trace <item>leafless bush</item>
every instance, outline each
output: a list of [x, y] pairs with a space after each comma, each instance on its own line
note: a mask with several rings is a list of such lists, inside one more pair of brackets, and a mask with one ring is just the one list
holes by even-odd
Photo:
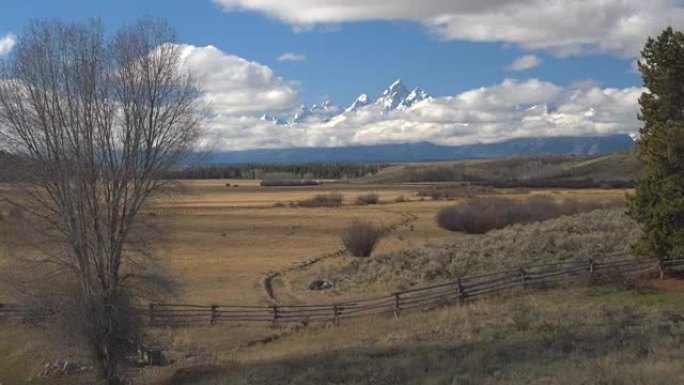
[[436, 221], [440, 227], [450, 231], [457, 231], [475, 234], [482, 234], [494, 229], [499, 229], [514, 224], [524, 224], [590, 211], [601, 208], [615, 207], [624, 205], [624, 201], [619, 200], [603, 202], [581, 201], [573, 199], [568, 199], [561, 201], [557, 201], [547, 195], [533, 195], [524, 200], [519, 200], [497, 197], [477, 198], [461, 204], [441, 209], [436, 216]]
[[297, 202], [297, 206], [310, 208], [315, 207], [337, 207], [341, 205], [343, 201], [343, 196], [338, 193], [330, 193], [328, 194], [319, 194], [310, 199], [302, 200]]
[[357, 196], [356, 200], [357, 204], [363, 205], [367, 205], [378, 204], [380, 200], [380, 198], [378, 194], [374, 193], [367, 193], [369, 194], [364, 194]]
[[346, 249], [353, 255], [359, 257], [369, 257], [372, 253], [377, 244], [383, 236], [383, 230], [382, 228], [367, 220], [354, 219], [345, 226], [341, 233], [341, 239]]
[[405, 196], [406, 195], [400, 195], [395, 198], [395, 202], [398, 203], [406, 202], [407, 200]]

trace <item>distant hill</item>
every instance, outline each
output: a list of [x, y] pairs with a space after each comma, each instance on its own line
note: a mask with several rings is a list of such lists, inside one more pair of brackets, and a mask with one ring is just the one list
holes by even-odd
[[423, 183], [446, 182], [467, 182], [505, 187], [599, 187], [603, 186], [620, 187], [632, 187], [644, 168], [633, 151], [603, 156], [532, 155], [502, 159], [453, 161], [449, 162], [404, 164], [386, 168], [374, 175], [358, 179], [355, 183]]
[[519, 155], [540, 154], [575, 155], [579, 156], [604, 155], [632, 149], [636, 146], [630, 135], [612, 135], [608, 136], [572, 137], [526, 138], [514, 139], [498, 143], [451, 146], [438, 145], [426, 142], [399, 144], [388, 144], [365, 146], [272, 149], [264, 149], [216, 153], [208, 159], [208, 163], [217, 164], [266, 163], [270, 164], [325, 163], [365, 163], [422, 162], [453, 160], [505, 158]]

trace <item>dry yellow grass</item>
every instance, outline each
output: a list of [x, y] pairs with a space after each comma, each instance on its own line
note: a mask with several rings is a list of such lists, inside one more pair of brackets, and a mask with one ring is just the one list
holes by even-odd
[[[259, 336], [259, 329], [251, 326], [200, 328], [162, 332], [159, 337], [179, 349], [190, 347], [204, 352], [204, 360], [187, 365], [182, 362], [164, 370], [165, 375], [156, 374], [160, 384], [188, 385], [223, 384], [308, 384], [332, 382], [343, 384], [379, 383], [388, 384], [581, 384], [668, 384], [684, 375], [678, 362], [684, 354], [676, 336], [682, 331], [681, 308], [684, 298], [679, 292], [668, 296], [657, 293], [642, 294], [611, 289], [584, 288], [557, 290], [542, 294], [506, 296], [479, 302], [463, 307], [452, 307], [398, 317], [377, 317], [347, 322], [335, 327], [327, 325], [299, 330], [263, 328], [261, 333], [281, 336], [268, 343], [249, 344]], [[191, 369], [203, 364], [215, 365], [201, 370]], [[182, 375], [177, 370], [185, 366], [191, 368]]]
[[[340, 249], [339, 231], [351, 218], [365, 218], [388, 225], [411, 218], [410, 222], [389, 234], [380, 244], [376, 252], [381, 253], [422, 246], [458, 236], [441, 229], [434, 223], [434, 215], [441, 208], [454, 202], [425, 200], [421, 201], [415, 196], [416, 185], [362, 185], [334, 184], [310, 187], [259, 187], [257, 181], [183, 181], [186, 193], [181, 199], [158, 198], [155, 206], [165, 208], [197, 208], [180, 215], [161, 215], [157, 218], [168, 223], [171, 231], [158, 260], [185, 284], [177, 301], [204, 304], [267, 303], [263, 282], [266, 273], [284, 270], [296, 264]], [[329, 373], [337, 377], [347, 368], [362, 377], [384, 365], [390, 367], [394, 362], [400, 372], [415, 363], [434, 371], [445, 370], [452, 349], [460, 349], [470, 343], [482, 343], [484, 348], [475, 351], [476, 357], [491, 360], [495, 334], [512, 329], [518, 338], [530, 338], [530, 333], [549, 327], [534, 320], [529, 333], [524, 330], [524, 314], [517, 312], [518, 321], [505, 313], [518, 307], [541, 313], [562, 333], [582, 317], [573, 315], [578, 308], [594, 313], [600, 310], [599, 304], [583, 306], [578, 294], [558, 293], [527, 299], [507, 305], [497, 301], [460, 309], [452, 308], [426, 314], [414, 314], [395, 320], [385, 316], [346, 323], [339, 327], [323, 326], [301, 331], [293, 327], [273, 329], [266, 325], [220, 325], [210, 328], [156, 330], [158, 341], [182, 358], [171, 367], [143, 372], [137, 382], [166, 384], [177, 369], [214, 361], [237, 373], [232, 377], [219, 373], [219, 381], [233, 380], [237, 383], [251, 383], [245, 379], [255, 375], [278, 378], [280, 372], [306, 383], [305, 363], [312, 362], [318, 383], [325, 378], [324, 361], [342, 360], [348, 363]], [[338, 293], [307, 291], [306, 286], [319, 269], [347, 263], [353, 258], [347, 255], [325, 260], [311, 268], [289, 272], [275, 281], [279, 300], [284, 302], [311, 303], [329, 302], [338, 298], [386, 294], [383, 287]], [[36, 346], [21, 345], [26, 331], [0, 324], [0, 342], [11, 348], [0, 351], [0, 367], [20, 367], [23, 373], [33, 372], [43, 361], [24, 364]], [[308, 208], [274, 207], [275, 203], [287, 203], [330, 192], [343, 193], [345, 204], [337, 208]], [[568, 197], [592, 200], [606, 200], [624, 196], [625, 190], [534, 190], [532, 194], [549, 194], [559, 199]], [[378, 193], [384, 205], [355, 205], [356, 196], [370, 192]], [[6, 219], [0, 225], [0, 242], [12, 235], [12, 228]], [[391, 358], [366, 366], [353, 357], [357, 356], [366, 361], [385, 356]], [[9, 378], [18, 378], [14, 370], [1, 379], [7, 385], [15, 384]], [[481, 379], [494, 383], [496, 377], [471, 375], [473, 381]], [[394, 352], [408, 346], [407, 355], [399, 360]], [[186, 352], [196, 352], [200, 358], [194, 361], [184, 358]], [[282, 336], [268, 344], [253, 343], [274, 336]], [[524, 191], [502, 191], [513, 197], [526, 195]], [[394, 203], [395, 198], [402, 195], [408, 198], [408, 202]], [[601, 360], [619, 359], [616, 355], [606, 354]], [[474, 357], [467, 366], [474, 370], [477, 363]], [[531, 340], [527, 347], [538, 348], [538, 344]], [[390, 373], [383, 381], [390, 381], [395, 374]], [[237, 184], [241, 187], [225, 187], [226, 183]], [[324, 360], [315, 360], [318, 354], [324, 354]], [[431, 356], [437, 364], [430, 367]], [[518, 351], [503, 349], [504, 354]], [[428, 353], [437, 347], [435, 356]]]
[[[259, 187], [259, 181], [245, 180], [209, 180], [205, 181], [180, 181], [181, 190], [184, 194], [178, 198], [158, 197], [154, 204], [154, 208], [193, 208], [188, 211], [177, 212], [170, 210], [160, 218], [169, 224], [170, 235], [162, 246], [163, 252], [157, 258], [184, 283], [178, 301], [204, 304], [219, 303], [254, 303], [267, 301], [262, 281], [267, 273], [284, 270], [298, 263], [333, 252], [341, 248], [338, 231], [352, 218], [364, 218], [386, 225], [398, 223], [411, 216], [411, 222], [391, 232], [379, 245], [376, 254], [416, 247], [457, 236], [438, 227], [434, 221], [434, 214], [441, 208], [454, 202], [425, 200], [421, 201], [415, 195], [416, 185], [374, 185], [330, 184], [306, 187]], [[328, 293], [313, 293], [301, 290], [320, 268], [336, 264], [347, 263], [351, 257], [344, 256], [324, 261], [312, 268], [283, 276], [275, 281], [281, 301], [318, 302], [331, 298]], [[598, 200], [624, 196], [624, 190], [540, 190], [531, 192], [549, 194], [560, 199], [567, 197]], [[337, 208], [291, 208], [287, 203], [309, 198], [317, 194], [338, 192], [344, 196], [344, 206]], [[378, 193], [382, 202], [378, 205], [355, 205], [356, 196], [370, 192]], [[0, 220], [0, 237], [12, 237], [12, 229], [7, 221]], [[503, 192], [515, 197], [527, 195], [511, 190]], [[393, 203], [398, 196], [405, 196], [409, 202]], [[348, 296], [374, 293], [352, 291], [344, 294]], [[236, 184], [240, 187], [226, 187], [226, 183]], [[273, 207], [277, 203], [284, 203], [286, 207]], [[293, 284], [298, 290], [289, 290]], [[4, 295], [0, 289], [0, 301]]]

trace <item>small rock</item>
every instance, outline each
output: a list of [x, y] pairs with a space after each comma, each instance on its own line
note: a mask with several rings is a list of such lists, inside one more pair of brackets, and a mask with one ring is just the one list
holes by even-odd
[[75, 363], [67, 361], [65, 361], [61, 369], [62, 373], [66, 374], [77, 371], [81, 368], [80, 367], [79, 365]]
[[333, 283], [331, 281], [327, 280], [315, 280], [309, 285], [309, 289], [312, 290], [316, 291], [325, 290], [329, 289], [333, 287]]

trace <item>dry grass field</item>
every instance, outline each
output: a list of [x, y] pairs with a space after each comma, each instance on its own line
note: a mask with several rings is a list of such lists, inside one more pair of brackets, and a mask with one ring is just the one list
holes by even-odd
[[[385, 226], [407, 222], [390, 233], [380, 242], [375, 255], [423, 246], [460, 236], [437, 227], [434, 218], [440, 208], [456, 202], [421, 199], [416, 196], [417, 186], [410, 185], [328, 184], [304, 187], [261, 187], [258, 180], [207, 180], [203, 181], [183, 181], [178, 185], [182, 195], [158, 197], [147, 215], [157, 215], [168, 229], [169, 236], [159, 246], [158, 261], [184, 283], [177, 301], [202, 304], [261, 303], [267, 300], [263, 286], [266, 274], [285, 270], [299, 263], [337, 251], [342, 247], [338, 232], [353, 218], [364, 218]], [[620, 199], [625, 194], [624, 190], [540, 190], [536, 191], [502, 190], [498, 192], [511, 197], [524, 197], [530, 194], [547, 194], [558, 199], [570, 198], [592, 200]], [[344, 200], [342, 207], [322, 208], [289, 207], [289, 203], [332, 192], [342, 194]], [[286, 275], [273, 282], [280, 287], [281, 301], [308, 302], [322, 300], [325, 294], [315, 293], [304, 296], [294, 295], [287, 290], [290, 276]], [[330, 258], [309, 269], [291, 274], [292, 278], [300, 282], [310, 278], [322, 267], [348, 263], [353, 257], [345, 255], [338, 258]], [[380, 195], [380, 205], [356, 205], [356, 196], [371, 192]], [[12, 229], [8, 220], [0, 221], [0, 237], [12, 237]], [[406, 198], [406, 202], [394, 202], [400, 196]], [[0, 300], [8, 295], [0, 290]]]
[[[306, 285], [323, 271], [347, 265], [355, 259], [346, 254], [330, 257], [304, 269], [291, 269], [298, 264], [333, 253], [342, 247], [338, 232], [353, 218], [364, 218], [386, 226], [402, 224], [384, 237], [374, 254], [384, 254], [457, 240], [464, 236], [446, 231], [436, 225], [434, 217], [441, 208], [458, 202], [418, 198], [416, 185], [331, 184], [303, 187], [260, 187], [257, 181], [214, 180], [181, 182], [182, 198], [159, 197], [145, 214], [165, 224], [170, 231], [157, 256], [159, 262], [183, 283], [178, 297], [170, 300], [181, 303], [212, 304], [269, 304], [263, 281], [270, 272], [285, 272], [273, 281], [277, 301], [290, 304], [331, 302], [343, 298], [355, 298], [387, 293], [392, 286], [380, 285], [316, 292], [306, 290]], [[303, 362], [318, 354], [347, 363], [336, 369], [356, 373], [348, 383], [366, 383], [361, 378], [387, 361], [381, 360], [369, 367], [357, 361], [356, 355], [372, 357], [395, 357], [397, 348], [408, 342], [412, 348], [397, 361], [407, 369], [412, 360], [423, 363], [426, 371], [443, 371], [449, 352], [437, 349], [437, 366], [430, 365], [429, 343], [436, 343], [464, 321], [468, 326], [468, 334], [448, 335], [455, 341], [476, 342], [485, 337], [488, 345], [495, 341], [481, 333], [500, 333], [499, 328], [475, 330], [473, 314], [488, 313], [482, 322], [494, 322], [491, 314], [498, 305], [480, 305], [472, 310], [445, 310], [433, 315], [415, 315], [396, 321], [382, 317], [332, 328], [325, 326], [302, 330], [297, 327], [271, 328], [267, 325], [221, 325], [211, 328], [155, 330], [159, 343], [175, 355], [177, 362], [168, 368], [147, 370], [135, 374], [138, 383], [180, 384], [269, 383], [264, 376], [293, 375], [297, 383], [325, 383], [324, 379], [304, 373]], [[0, 383], [11, 385], [38, 369], [55, 355], [49, 348], [32, 358], [38, 346], [27, 342], [35, 332], [19, 326], [0, 325]], [[512, 198], [523, 198], [533, 194], [545, 194], [560, 200], [567, 198], [596, 201], [620, 199], [625, 196], [625, 190], [531, 190], [510, 189], [494, 191]], [[341, 207], [319, 208], [292, 207], [290, 203], [329, 193], [342, 193], [343, 203]], [[180, 368], [216, 364], [232, 373], [226, 377], [223, 369], [209, 370], [207, 376], [201, 375], [183, 379], [175, 372]], [[372, 192], [380, 195], [380, 205], [358, 205], [356, 196]], [[3, 240], [13, 236], [10, 220], [0, 220], [0, 235]], [[387, 372], [370, 383], [388, 383], [401, 373]], [[540, 303], [545, 307], [554, 301], [553, 296], [527, 300], [530, 307]], [[491, 377], [467, 374], [464, 378], [488, 381], [471, 383], [494, 383]], [[12, 301], [10, 293], [0, 291], [0, 301]], [[488, 348], [479, 354], [495, 357], [500, 353]], [[322, 359], [311, 361], [315, 367], [325, 366]], [[492, 373], [496, 372], [496, 359], [492, 358]], [[245, 365], [243, 369], [231, 369], [238, 363]], [[395, 202], [400, 196], [405, 198], [403, 202]], [[445, 380], [434, 383], [453, 383]]]
[[[180, 277], [185, 285], [179, 301], [204, 304], [253, 303], [266, 301], [263, 281], [266, 274], [285, 270], [299, 263], [334, 252], [342, 247], [338, 232], [352, 218], [364, 218], [386, 226], [401, 222], [410, 217], [409, 222], [390, 233], [382, 240], [375, 253], [380, 254], [407, 249], [451, 239], [459, 236], [438, 227], [433, 219], [440, 208], [456, 202], [421, 200], [416, 195], [416, 187], [408, 185], [367, 185], [333, 184], [310, 187], [259, 187], [255, 181], [193, 181], [184, 183], [187, 193], [181, 200], [160, 202], [157, 207], [180, 207], [193, 209], [175, 214], [173, 210], [161, 211], [170, 224], [171, 236], [160, 259]], [[281, 302], [305, 303], [324, 300], [327, 294], [307, 292], [303, 295], [295, 295], [289, 289], [289, 279], [300, 281], [310, 279], [317, 270], [325, 266], [348, 263], [353, 257], [345, 255], [338, 258], [330, 258], [308, 269], [287, 274], [275, 281]], [[624, 190], [555, 190], [531, 192], [535, 194], [548, 194], [559, 199], [570, 198], [592, 200], [619, 199], [625, 195]], [[307, 208], [289, 207], [289, 203], [309, 198], [317, 194], [340, 193], [344, 198], [343, 206], [330, 208]], [[355, 203], [356, 196], [375, 191], [380, 197], [380, 205], [359, 205]], [[510, 197], [526, 197], [530, 192], [500, 190]], [[401, 195], [410, 201], [397, 203], [395, 199]], [[225, 187], [226, 183], [237, 184], [241, 187]], [[357, 295], [352, 291], [344, 295]]]

